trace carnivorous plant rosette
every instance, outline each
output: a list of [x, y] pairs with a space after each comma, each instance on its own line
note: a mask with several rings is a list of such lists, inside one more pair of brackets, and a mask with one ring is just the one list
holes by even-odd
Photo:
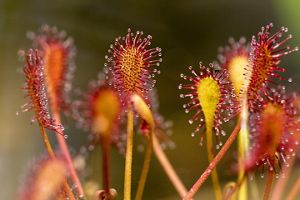
[[[105, 60], [104, 67], [97, 80], [90, 82], [86, 91], [80, 94], [80, 100], [71, 100], [71, 81], [75, 67], [74, 63], [75, 49], [72, 38], [68, 37], [64, 31], [59, 31], [56, 27], [42, 26], [38, 33], [29, 32], [28, 36], [32, 42], [32, 48], [26, 54], [24, 68], [26, 98], [30, 101], [22, 106], [22, 111], [34, 110], [32, 121], [37, 121], [45, 148], [48, 154], [47, 159], [37, 163], [26, 186], [22, 188], [18, 199], [36, 200], [46, 198], [67, 199], [71, 200], [80, 199], [115, 199], [119, 191], [113, 188], [114, 182], [111, 175], [118, 175], [118, 166], [111, 168], [111, 145], [116, 146], [119, 151], [125, 154], [123, 200], [132, 200], [132, 191], [133, 163], [140, 163], [134, 161], [134, 131], [140, 133], [147, 145], [139, 144], [137, 149], [145, 153], [135, 193], [135, 200], [142, 200], [153, 152], [180, 197], [185, 200], [195, 199], [198, 191], [211, 175], [214, 194], [217, 200], [234, 198], [246, 200], [251, 196], [251, 200], [259, 198], [250, 192], [254, 187], [255, 183], [247, 181], [256, 170], [268, 174], [264, 187], [263, 199], [267, 200], [270, 196], [274, 177], [279, 177], [271, 199], [281, 199], [287, 181], [279, 174], [284, 174], [287, 178], [294, 173], [291, 166], [295, 166], [300, 148], [300, 97], [295, 93], [286, 94], [285, 87], [276, 82], [286, 80], [281, 74], [287, 70], [279, 65], [283, 57], [298, 50], [287, 45], [292, 35], [283, 36], [287, 33], [287, 28], [283, 27], [271, 34], [273, 23], [262, 27], [260, 32], [252, 38], [251, 44], [243, 37], [236, 41], [230, 37], [227, 46], [219, 48], [217, 62], [206, 66], [201, 63], [196, 67], [188, 67], [188, 74], [179, 74], [183, 81], [179, 84], [180, 96], [185, 101], [183, 105], [185, 113], [192, 113], [188, 123], [195, 126], [191, 136], [198, 136], [201, 146], [205, 138], [209, 164], [188, 191], [180, 179], [163, 149], [175, 145], [169, 138], [171, 123], [165, 120], [159, 111], [158, 99], [155, 76], [160, 73], [159, 67], [162, 61], [161, 48], [152, 45], [152, 36], [146, 35], [141, 31], [134, 32], [130, 30], [123, 36], [117, 37], [109, 47]], [[87, 137], [88, 146], [81, 148], [77, 157], [71, 157], [61, 121], [61, 115], [67, 111], [83, 129], [91, 132]], [[238, 174], [228, 177], [235, 180], [220, 185], [217, 169], [221, 160], [231, 153], [230, 148], [236, 153], [237, 162], [235, 164]], [[55, 132], [60, 150], [53, 151], [47, 131]], [[287, 199], [294, 199], [300, 187], [300, 178], [296, 180]], [[231, 120], [228, 129], [234, 126], [230, 135], [223, 130], [223, 125]], [[237, 138], [237, 152], [232, 148]], [[76, 128], [70, 136], [76, 137]], [[225, 142], [221, 137], [227, 135]], [[78, 175], [86, 176], [80, 180]], [[81, 182], [85, 187], [85, 196]], [[75, 170], [80, 170], [80, 174]]]

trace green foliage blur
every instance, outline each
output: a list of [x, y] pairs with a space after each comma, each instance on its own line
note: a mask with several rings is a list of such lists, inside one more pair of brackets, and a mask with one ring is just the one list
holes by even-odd
[[[152, 44], [163, 49], [163, 61], [161, 67], [161, 74], [157, 78], [157, 87], [160, 98], [160, 110], [163, 115], [174, 122], [172, 139], [176, 144], [176, 149], [166, 151], [169, 157], [179, 175], [183, 180], [187, 187], [191, 186], [208, 164], [205, 148], [199, 146], [199, 137], [191, 137], [191, 133], [194, 127], [188, 124], [189, 115], [184, 114], [182, 107], [183, 102], [179, 97], [178, 84], [180, 83], [179, 74], [187, 71], [188, 65], [197, 66], [199, 61], [207, 64], [217, 59], [217, 47], [226, 45], [229, 37], [239, 38], [244, 35], [249, 41], [253, 35], [257, 33], [263, 25], [273, 21], [276, 28], [287, 26], [294, 37], [290, 42], [291, 46], [300, 46], [300, 27], [298, 23], [300, 18], [300, 2], [296, 0], [264, 0], [218, 0], [202, 1], [198, 0], [182, 1], [162, 0], [144, 1], [132, 0], [128, 1], [108, 0], [74, 0], [70, 1], [54, 0], [50, 1], [30, 0], [0, 0], [0, 128], [0, 199], [7, 200], [14, 199], [19, 186], [24, 180], [26, 171], [34, 159], [42, 155], [44, 150], [36, 124], [30, 125], [30, 120], [33, 113], [26, 113], [19, 116], [15, 114], [26, 101], [23, 97], [24, 93], [21, 89], [24, 79], [20, 72], [23, 64], [19, 59], [17, 53], [21, 49], [27, 50], [31, 45], [26, 36], [27, 31], [37, 31], [42, 24], [54, 25], [64, 30], [74, 38], [77, 49], [76, 63], [77, 67], [73, 83], [73, 89], [79, 88], [85, 90], [89, 81], [97, 78], [97, 74], [102, 68], [105, 61], [104, 57], [110, 45], [118, 35], [125, 35], [129, 26], [133, 31], [140, 30], [153, 36]], [[149, 178], [146, 185], [144, 199], [178, 199], [177, 195], [157, 161], [153, 158]], [[86, 143], [87, 132], [76, 129], [75, 122], [65, 118], [64, 122], [73, 153]], [[296, 89], [300, 81], [299, 71], [300, 57], [298, 53], [285, 57], [281, 65], [287, 69], [286, 77], [291, 76], [294, 80], [290, 87]], [[123, 168], [124, 157], [113, 150], [112, 168], [113, 185], [122, 197]], [[220, 172], [223, 184], [235, 178], [234, 174], [231, 168], [235, 161], [234, 150], [227, 155], [218, 168]], [[134, 156], [134, 176], [133, 181], [135, 190], [144, 155], [136, 150]], [[203, 200], [213, 198], [210, 179], [199, 193]], [[228, 135], [234, 124], [232, 121], [226, 128]], [[138, 141], [141, 137], [136, 135]]]

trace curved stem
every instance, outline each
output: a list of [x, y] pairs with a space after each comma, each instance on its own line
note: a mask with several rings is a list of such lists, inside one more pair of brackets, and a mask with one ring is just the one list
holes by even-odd
[[285, 177], [280, 177], [280, 178], [276, 184], [273, 191], [271, 200], [279, 200], [283, 198], [281, 198], [286, 185], [291, 173], [292, 169], [292, 167], [295, 161], [295, 157], [290, 157], [292, 158], [288, 160], [288, 165], [284, 165], [282, 171]]
[[[51, 159], [55, 159], [55, 155], [51, 145], [48, 137], [44, 127], [40, 124], [39, 125], [40, 132], [44, 143], [44, 145], [47, 151], [50, 158]], [[63, 184], [64, 192], [65, 190], [65, 195], [71, 200], [75, 200], [75, 198], [66, 180], [65, 180]]]
[[135, 200], [141, 200], [142, 198], [143, 193], [147, 177], [149, 170], [151, 159], [153, 147], [153, 131], [154, 133], [153, 129], [152, 129], [149, 135], [148, 140], [147, 146], [145, 154], [144, 162], [143, 165], [142, 170], [139, 181], [137, 191], [135, 198]]
[[[211, 176], [216, 200], [221, 200], [222, 196], [221, 188], [219, 180], [218, 175], [216, 168], [212, 170], [212, 176]], [[214, 157], [213, 148], [213, 139], [212, 130], [211, 128], [207, 128], [206, 135], [207, 141], [207, 145], [208, 160], [210, 164], [212, 162]]]
[[263, 200], [268, 200], [271, 192], [273, 180], [274, 178], [274, 172], [272, 172], [268, 171], [268, 176], [264, 191], [263, 198]]
[[292, 188], [287, 198], [287, 200], [293, 200], [297, 197], [296, 196], [300, 189], [300, 178], [299, 176], [296, 182]]
[[188, 200], [192, 199], [199, 189], [209, 176], [214, 168], [215, 168], [220, 161], [228, 150], [231, 145], [235, 139], [239, 132], [240, 128], [240, 122], [239, 120], [235, 128], [227, 140], [224, 145], [207, 168], [203, 173], [192, 187], [184, 198], [184, 200]]
[[133, 128], [133, 112], [131, 108], [129, 108], [127, 116], [128, 117], [127, 122], [127, 142], [126, 149], [125, 166], [125, 170], [124, 175], [125, 173], [124, 182], [124, 200], [131, 200], [131, 187], [132, 169], [132, 161], [133, 143], [133, 135], [134, 137]]
[[168, 159], [165, 153], [162, 149], [157, 139], [155, 134], [153, 134], [153, 146], [154, 152], [158, 160], [163, 168], [169, 179], [175, 188], [181, 198], [182, 198], [187, 194], [187, 190], [186, 188], [179, 177], [178, 176], [172, 165]]
[[[76, 188], [78, 195], [80, 198], [84, 197], [84, 193], [83, 188], [74, 166], [73, 163], [69, 150], [64, 137], [64, 133], [62, 132], [57, 134], [56, 133], [57, 140], [63, 155], [67, 163], [68, 167], [70, 171], [71, 178], [73, 182], [76, 186]], [[53, 117], [56, 123], [61, 124], [61, 121], [59, 113], [57, 110], [58, 109], [52, 109], [53, 115]]]

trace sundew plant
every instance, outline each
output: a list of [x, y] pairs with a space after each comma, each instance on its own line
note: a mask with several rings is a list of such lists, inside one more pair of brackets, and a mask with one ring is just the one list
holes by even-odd
[[[68, 199], [73, 200], [88, 199], [95, 200], [132, 199], [141, 200], [147, 184], [147, 177], [151, 168], [151, 158], [155, 157], [174, 188], [177, 199], [202, 199], [200, 195], [196, 197], [197, 192], [201, 190], [204, 183], [212, 185], [214, 198], [218, 200], [225, 199], [237, 199], [241, 200], [254, 199], [282, 199], [284, 188], [288, 191], [286, 199], [295, 199], [300, 190], [300, 176], [287, 187], [287, 183], [291, 176], [291, 172], [298, 158], [300, 134], [300, 95], [289, 90], [291, 78], [284, 78], [289, 66], [282, 66], [281, 61], [297, 53], [299, 47], [290, 47], [289, 42], [292, 38], [286, 27], [279, 28], [270, 23], [263, 27], [249, 39], [242, 37], [236, 41], [230, 37], [228, 45], [219, 48], [219, 54], [211, 58], [211, 63], [186, 63], [178, 76], [182, 80], [172, 87], [178, 88], [180, 95], [174, 94], [174, 98], [182, 98], [182, 112], [187, 113], [185, 126], [193, 126], [193, 131], [185, 137], [195, 137], [195, 142], [200, 144], [206, 150], [208, 162], [206, 169], [200, 169], [193, 185], [186, 185], [177, 174], [175, 167], [165, 153], [165, 149], [175, 145], [170, 136], [171, 124], [159, 111], [156, 76], [173, 69], [167, 67], [165, 72], [159, 67], [163, 64], [163, 51], [152, 37], [142, 31], [124, 30], [125, 34], [116, 38], [107, 49], [107, 55], [103, 55], [106, 61], [99, 69], [99, 75], [89, 82], [84, 90], [80, 92], [72, 87], [72, 79], [76, 71], [76, 52], [75, 41], [63, 31], [53, 26], [44, 25], [36, 32], [31, 32], [27, 35], [31, 42], [31, 46], [21, 52], [25, 82], [23, 88], [27, 102], [21, 108], [22, 112], [31, 111], [33, 116], [31, 120], [38, 126], [42, 141], [47, 153], [33, 164], [17, 195], [18, 200]], [[71, 133], [66, 134], [64, 128], [71, 121], [75, 121], [78, 129], [86, 130], [87, 146], [75, 151], [70, 149], [69, 139], [77, 136]], [[111, 156], [111, 148], [117, 149], [124, 164], [122, 176], [118, 181], [123, 183], [123, 188], [116, 188], [112, 177], [116, 172], [112, 170], [113, 162]], [[225, 182], [220, 180], [219, 171], [219, 163], [225, 155], [235, 154], [235, 158], [226, 166], [232, 170], [230, 179]], [[136, 157], [132, 154], [134, 147], [142, 144], [136, 144], [136, 136], [143, 141], [143, 163], [138, 172], [134, 166]], [[100, 160], [102, 168], [96, 168], [88, 161], [96, 147], [100, 147], [102, 155], [92, 159]], [[54, 146], [48, 138], [50, 134], [55, 134], [58, 146]], [[95, 174], [101, 174], [101, 182], [90, 181]], [[233, 127], [231, 131], [222, 126], [229, 123]], [[254, 181], [255, 177], [262, 177], [260, 184]], [[132, 178], [136, 173], [139, 177], [137, 181]]]

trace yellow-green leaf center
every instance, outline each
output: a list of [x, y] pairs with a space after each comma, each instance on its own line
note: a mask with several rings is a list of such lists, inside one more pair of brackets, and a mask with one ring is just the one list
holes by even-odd
[[198, 82], [198, 86], [197, 90], [198, 98], [201, 107], [204, 114], [206, 126], [206, 129], [212, 129], [214, 120], [215, 113], [220, 99], [220, 86], [219, 88], [218, 82], [211, 77], [206, 77]]
[[228, 66], [229, 74], [229, 78], [233, 85], [235, 90], [235, 94], [238, 96], [243, 86], [247, 86], [248, 84], [248, 80], [242, 75], [247, 73], [246, 67], [249, 65], [248, 58], [245, 56], [237, 56], [233, 58], [232, 59]]

